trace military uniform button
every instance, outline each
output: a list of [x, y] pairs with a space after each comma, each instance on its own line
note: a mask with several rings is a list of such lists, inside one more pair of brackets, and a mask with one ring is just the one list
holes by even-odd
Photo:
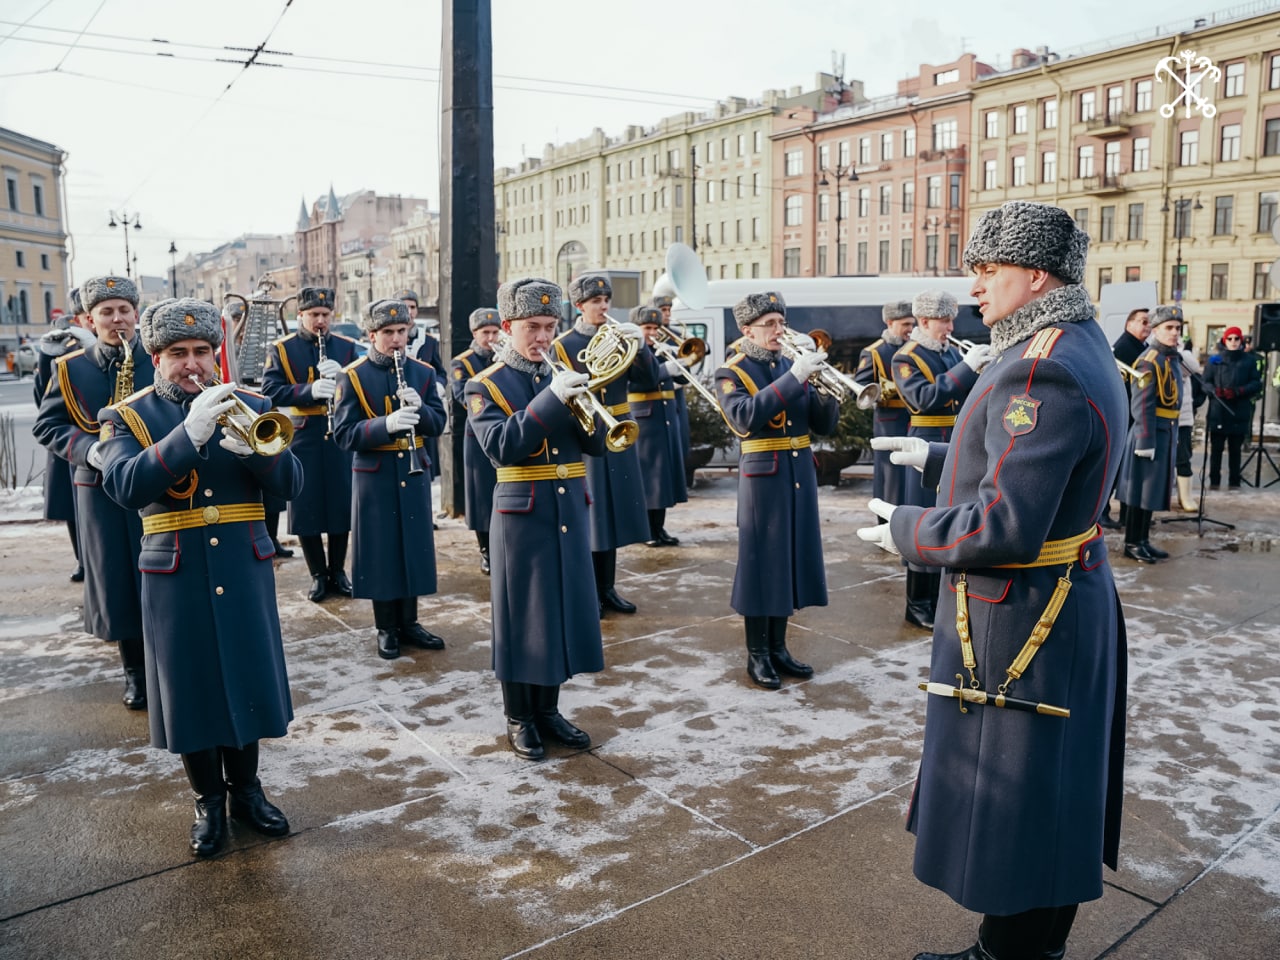
[[800, 489], [800, 485], [797, 481], [795, 484], [795, 489]]
[[563, 525], [561, 527], [561, 532], [563, 533], [567, 533], [567, 526]]
[[787, 426], [791, 426], [793, 422], [793, 421], [789, 419], [785, 421]]
[[397, 455], [398, 459], [403, 459], [404, 455], [404, 453], [402, 452], [398, 452]]
[[210, 538], [210, 545], [215, 547], [219, 545], [219, 540], [216, 536]]
[[214, 492], [210, 489], [205, 489], [203, 493], [207, 497], [212, 497]]
[[558, 488], [558, 493], [562, 495], [565, 493], [565, 487], [562, 486]]
[[224, 589], [221, 585], [215, 588], [215, 593], [220, 596], [224, 594]]
[[558, 455], [559, 452], [558, 448], [552, 448], [551, 451], [552, 455]]
[[793, 458], [799, 457], [798, 456], [798, 452], [793, 450], [791, 454]]
[[400, 485], [402, 488], [406, 487], [406, 482], [401, 480]]

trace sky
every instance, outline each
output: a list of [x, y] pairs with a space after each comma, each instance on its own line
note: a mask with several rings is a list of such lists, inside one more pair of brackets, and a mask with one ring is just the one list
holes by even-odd
[[[222, 0], [0, 0], [0, 125], [66, 150], [67, 225], [73, 237], [72, 280], [124, 269], [124, 236], [108, 227], [109, 214], [138, 216], [143, 228], [127, 235], [142, 274], [166, 275], [171, 241], [182, 257], [248, 233], [291, 233], [303, 198], [310, 205], [332, 185], [339, 196], [362, 189], [427, 198], [433, 211], [439, 208], [441, 2], [434, 0]], [[727, 96], [758, 99], [766, 88], [813, 87], [815, 76], [843, 57], [845, 80], [861, 80], [868, 97], [889, 95], [923, 63], [944, 63], [968, 51], [995, 67], [1007, 67], [1012, 49], [1045, 45], [1062, 54], [1095, 44], [1116, 45], [1231, 8], [1208, 0], [1135, 0], [1119, 5], [1088, 0], [1070, 6], [1070, 20], [1057, 4], [992, 0], [865, 2], [650, 0], [644, 3], [492, 0], [495, 166], [507, 166], [600, 127], [609, 136], [688, 110], [702, 112]], [[259, 45], [265, 51], [251, 67], [243, 63]]]

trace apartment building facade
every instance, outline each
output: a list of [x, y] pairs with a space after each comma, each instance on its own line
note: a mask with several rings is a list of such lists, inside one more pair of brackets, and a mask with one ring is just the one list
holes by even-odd
[[0, 338], [20, 338], [40, 334], [50, 321], [55, 310], [67, 310], [69, 300], [67, 234], [64, 220], [62, 184], [64, 152], [55, 145], [0, 127], [0, 167], [5, 191], [0, 203]]
[[[970, 173], [971, 219], [1010, 199], [1038, 200], [1063, 206], [1091, 236], [1086, 286], [1096, 299], [1103, 284], [1131, 280], [1156, 281], [1161, 302], [1181, 301], [1198, 346], [1205, 349], [1226, 325], [1251, 326], [1256, 302], [1280, 298], [1266, 276], [1280, 249], [1269, 232], [1280, 206], [1280, 12], [1241, 18], [1228, 11], [1137, 43], [1058, 60], [1046, 50], [1015, 53], [1015, 69], [980, 79], [973, 88], [974, 142]], [[1209, 59], [1222, 73], [1216, 81], [1206, 78], [1194, 89], [1212, 108], [1205, 111], [1185, 95], [1185, 63], [1173, 63], [1174, 76], [1156, 66], [1167, 57], [1179, 58], [1184, 50]]]

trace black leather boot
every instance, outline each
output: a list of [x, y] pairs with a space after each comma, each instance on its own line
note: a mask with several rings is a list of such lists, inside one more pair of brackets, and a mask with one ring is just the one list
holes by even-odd
[[399, 637], [401, 644], [429, 650], [441, 650], [445, 648], [445, 640], [422, 627], [417, 621], [417, 597], [400, 600]]
[[1148, 551], [1143, 541], [1149, 538], [1148, 524], [1150, 516], [1149, 512], [1133, 507], [1127, 507], [1125, 519], [1125, 536], [1124, 555], [1140, 563], [1153, 564], [1157, 562], [1157, 557]]
[[768, 638], [770, 659], [777, 673], [803, 679], [812, 678], [814, 671], [812, 666], [795, 659], [786, 646], [787, 617], [768, 617]]
[[1150, 539], [1150, 531], [1152, 523], [1152, 511], [1142, 510], [1142, 516], [1141, 545], [1149, 555], [1158, 560], [1169, 559], [1170, 553], [1152, 545]]
[[399, 635], [398, 631], [400, 602], [395, 600], [389, 601], [372, 600], [374, 621], [377, 632], [377, 652], [382, 659], [395, 659], [400, 656]]
[[773, 664], [769, 649], [769, 617], [743, 617], [748, 655], [747, 670], [750, 679], [756, 684], [767, 689], [780, 689], [781, 680]]
[[83, 582], [84, 578], [84, 569], [81, 559], [78, 539], [77, 522], [73, 519], [66, 521], [66, 526], [71, 540], [76, 561], [76, 566], [69, 578], [71, 582]]
[[904, 618], [907, 622], [927, 630], [932, 630], [934, 626], [934, 616], [936, 600], [936, 592], [930, 598], [930, 574], [915, 571], [908, 568], [906, 575], [906, 607]]
[[189, 845], [192, 852], [199, 857], [210, 857], [219, 852], [226, 842], [227, 830], [226, 805], [226, 791], [218, 749], [212, 748], [202, 751], [182, 755], [182, 762], [195, 797], [195, 810], [196, 818], [191, 828]]
[[226, 784], [230, 799], [230, 815], [265, 836], [274, 837], [285, 836], [289, 831], [289, 824], [284, 814], [266, 799], [257, 774], [259, 754], [259, 746], [256, 740], [239, 749], [220, 747], [222, 761], [226, 774]]
[[955, 953], [941, 954], [926, 952], [917, 954], [914, 960], [996, 960], [996, 958], [984, 949], [980, 941], [966, 950]]
[[353, 589], [352, 584], [345, 571], [345, 564], [349, 534], [345, 533], [328, 535], [328, 554], [327, 577], [329, 591], [348, 598], [353, 597]]
[[312, 580], [312, 585], [307, 598], [313, 602], [319, 603], [328, 597], [328, 578], [325, 563], [324, 544], [320, 535], [299, 536], [300, 546]]
[[568, 721], [558, 710], [559, 686], [538, 686], [532, 686], [535, 703], [535, 722], [538, 732], [542, 737], [556, 741], [567, 747], [574, 749], [584, 749], [590, 746], [590, 739], [589, 735]]
[[145, 663], [143, 638], [121, 640], [118, 644], [126, 683], [122, 699], [125, 706], [131, 710], [142, 710], [147, 708], [147, 696], [145, 676]]
[[489, 545], [489, 535], [488, 531], [476, 531], [476, 537], [481, 557], [480, 569], [482, 574], [489, 575], [491, 571]]
[[636, 605], [621, 597], [615, 589], [616, 569], [616, 549], [602, 551], [593, 551], [592, 557], [598, 595], [602, 612], [607, 609], [626, 614], [634, 614], [637, 610]]
[[510, 682], [502, 682], [502, 688], [507, 728], [507, 739], [513, 751], [522, 759], [539, 760], [545, 756], [545, 750], [535, 722], [535, 709], [533, 701], [533, 685]]

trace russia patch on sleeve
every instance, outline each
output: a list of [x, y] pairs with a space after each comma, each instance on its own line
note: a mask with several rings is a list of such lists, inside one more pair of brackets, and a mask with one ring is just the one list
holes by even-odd
[[1005, 429], [1013, 438], [1032, 432], [1037, 425], [1038, 417], [1038, 408], [1041, 402], [1025, 394], [1020, 396], [1011, 397], [1002, 418]]

